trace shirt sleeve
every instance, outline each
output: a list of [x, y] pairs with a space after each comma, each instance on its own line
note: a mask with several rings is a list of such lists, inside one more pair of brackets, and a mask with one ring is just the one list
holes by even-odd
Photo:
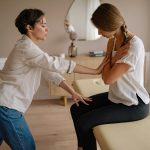
[[25, 60], [24, 60], [27, 65], [38, 67], [54, 72], [57, 72], [62, 74], [67, 73], [72, 73], [76, 65], [77, 64], [73, 61], [64, 59], [64, 58], [54, 56], [50, 56], [46, 53], [45, 53], [41, 50], [38, 48], [33, 48], [29, 50], [26, 50], [24, 54]]
[[61, 82], [65, 80], [65, 78], [61, 75], [59, 73], [47, 71], [45, 70], [43, 70], [42, 75], [44, 78], [45, 79], [50, 81], [54, 84], [58, 86], [59, 86]]

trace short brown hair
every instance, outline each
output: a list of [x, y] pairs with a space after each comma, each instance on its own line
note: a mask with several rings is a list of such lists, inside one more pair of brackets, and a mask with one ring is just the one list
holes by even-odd
[[17, 17], [15, 20], [15, 25], [18, 29], [21, 34], [26, 34], [27, 32], [27, 28], [26, 30], [27, 25], [29, 25], [33, 27], [34, 27], [35, 23], [37, 22], [40, 17], [44, 15], [44, 12], [39, 9], [24, 9]]

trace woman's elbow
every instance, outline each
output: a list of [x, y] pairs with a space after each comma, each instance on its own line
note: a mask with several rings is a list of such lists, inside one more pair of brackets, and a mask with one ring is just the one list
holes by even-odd
[[103, 77], [103, 80], [106, 85], [110, 85], [114, 83], [114, 82], [111, 78], [107, 77]]

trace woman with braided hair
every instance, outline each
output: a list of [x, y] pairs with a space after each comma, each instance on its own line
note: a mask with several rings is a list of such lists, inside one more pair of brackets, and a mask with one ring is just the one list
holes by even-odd
[[96, 150], [96, 141], [92, 131], [93, 127], [99, 125], [113, 123], [128, 122], [143, 119], [148, 115], [149, 111], [149, 96], [143, 85], [144, 77], [144, 61], [145, 51], [144, 46], [142, 41], [139, 37], [128, 31], [125, 21], [119, 10], [114, 5], [106, 3], [102, 3], [96, 10], [93, 14], [91, 20], [94, 25], [98, 30], [99, 34], [107, 38], [108, 38], [107, 51], [105, 56], [109, 61], [103, 68], [101, 75], [104, 82], [109, 85], [109, 92], [98, 94], [91, 97], [93, 101], [87, 106], [82, 104], [78, 108], [76, 105], [72, 105], [71, 109], [71, 113], [77, 136], [78, 142], [78, 150]]

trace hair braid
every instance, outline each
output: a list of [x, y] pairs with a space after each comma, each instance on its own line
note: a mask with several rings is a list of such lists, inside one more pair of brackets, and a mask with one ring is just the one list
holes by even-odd
[[127, 28], [126, 24], [125, 23], [121, 26], [121, 30], [124, 36], [123, 42], [122, 45], [125, 45], [128, 41], [129, 40]]

